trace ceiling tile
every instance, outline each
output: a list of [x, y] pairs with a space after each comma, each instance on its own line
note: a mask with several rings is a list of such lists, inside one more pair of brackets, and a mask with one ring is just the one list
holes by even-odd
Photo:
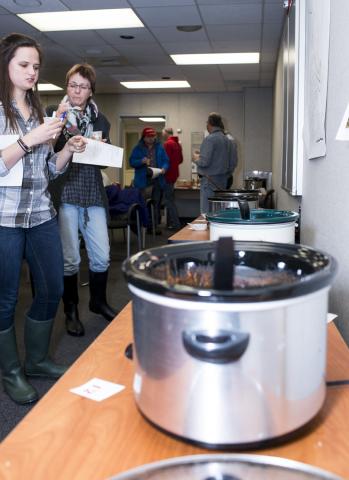
[[66, 49], [70, 45], [79, 46], [98, 46], [105, 45], [104, 39], [100, 37], [98, 33], [95, 31], [81, 30], [83, 31], [51, 32], [45, 32], [46, 36], [59, 44], [64, 45]]
[[275, 67], [275, 63], [267, 63], [265, 62], [260, 64], [260, 72], [263, 73], [273, 73], [274, 75]]
[[126, 76], [139, 75], [138, 67], [137, 69], [136, 67], [129, 65], [125, 66], [104, 66], [103, 68], [99, 68], [100, 71], [103, 71], [104, 74], [108, 76], [113, 76], [111, 75], [117, 74], [121, 76]]
[[[252, 27], [248, 24], [241, 25], [234, 25], [236, 26], [224, 25], [219, 26], [213, 25], [208, 25], [207, 28], [208, 35], [210, 40], [214, 42], [217, 41], [231, 41], [236, 44], [253, 43], [259, 45], [260, 40], [261, 28], [260, 24], [257, 24]], [[233, 51], [238, 51], [235, 47]]]
[[209, 42], [186, 42], [182, 43], [176, 42], [163, 42], [162, 45], [165, 50], [170, 54], [175, 54], [198, 53], [210, 53], [213, 51], [211, 46]]
[[207, 25], [225, 25], [229, 24], [234, 25], [244, 23], [244, 24], [259, 23], [261, 22], [262, 10], [261, 4], [249, 4], [245, 5], [213, 5], [201, 6], [200, 9], [201, 14], [204, 21]]
[[18, 17], [10, 14], [1, 15], [1, 37], [14, 32], [19, 32], [23, 34], [32, 36], [36, 38], [40, 33], [38, 30], [32, 27], [27, 23], [22, 20]]
[[[5, 35], [14, 31], [22, 32], [37, 39], [43, 47], [45, 54], [45, 62], [42, 69], [42, 78], [53, 83], [64, 85], [66, 71], [72, 64], [82, 61], [89, 61], [95, 66], [98, 76], [98, 91], [134, 93], [119, 86], [119, 79], [159, 79], [162, 75], [177, 79], [187, 79], [192, 85], [192, 91], [208, 92], [213, 91], [236, 91], [246, 86], [257, 85], [263, 82], [268, 85], [272, 82], [281, 31], [285, 13], [281, 6], [281, 0], [99, 0], [42, 0], [43, 9], [50, 11], [77, 9], [120, 8], [133, 7], [145, 24], [145, 28], [127, 29], [110, 29], [91, 31], [40, 32], [17, 17], [13, 12], [34, 11], [38, 8], [24, 8], [17, 5], [11, 0], [0, 0], [1, 34]], [[185, 53], [221, 53], [235, 51], [261, 51], [261, 65], [257, 66], [176, 66], [169, 55]], [[189, 33], [180, 32], [175, 29], [177, 24], [203, 24], [203, 28], [197, 32]], [[119, 35], [135, 35], [133, 40], [122, 40]]]
[[127, 44], [118, 46], [118, 51], [122, 54], [130, 58], [136, 56], [142, 59], [142, 56], [153, 56], [153, 65], [157, 60], [158, 56], [166, 55], [162, 49], [159, 45], [155, 44], [133, 45]]
[[266, 62], [267, 63], [271, 63], [276, 62], [277, 54], [278, 50], [276, 46], [275, 48], [271, 50], [263, 49], [262, 50], [260, 57], [260, 59], [262, 63]]
[[263, 48], [270, 49], [274, 47], [279, 45], [279, 43], [282, 31], [281, 25], [276, 23], [271, 23], [269, 24], [265, 24], [263, 30], [262, 40], [262, 44]]
[[220, 69], [222, 73], [224, 80], [257, 80], [259, 77], [259, 65], [220, 65]]
[[18, 5], [12, 0], [0, 0], [0, 6], [6, 8], [9, 12], [16, 13], [24, 13], [54, 11], [64, 11], [68, 9], [65, 4], [58, 0], [45, 0], [42, 6], [25, 6]]
[[277, 4], [272, 4], [264, 5], [263, 15], [264, 17], [264, 22], [267, 23], [278, 23], [279, 25], [283, 23], [286, 16], [286, 11], [283, 7], [281, 2]]
[[97, 8], [100, 9], [126, 8], [129, 8], [130, 6], [127, 0], [98, 0], [98, 4], [95, 0], [64, 0], [64, 4], [68, 6], [70, 10], [93, 10]]
[[180, 8], [173, 6], [175, 7], [140, 8], [136, 9], [136, 13], [145, 24], [149, 27], [162, 27], [174, 25], [184, 25], [201, 24], [202, 22], [197, 7], [193, 6], [184, 6]]
[[134, 7], [155, 7], [174, 6], [178, 7], [181, 6], [195, 5], [195, 0], [129, 0], [130, 5]]
[[182, 32], [177, 30], [175, 26], [170, 26], [166, 27], [153, 27], [152, 32], [157, 39], [161, 42], [167, 42], [165, 43], [176, 42], [182, 42], [191, 43], [193, 42], [208, 41], [206, 33], [204, 29], [199, 30], [195, 32]]
[[242, 42], [240, 41], [233, 42], [231, 41], [217, 41], [211, 42], [212, 47], [212, 51], [215, 53], [243, 52], [260, 51], [260, 38], [251, 39], [247, 39]]
[[154, 79], [160, 79], [165, 76], [177, 80], [182, 79], [183, 75], [182, 69], [176, 65], [165, 65], [161, 66], [152, 64], [154, 65], [142, 65], [138, 67], [138, 70], [143, 73], [150, 76]]
[[[259, 5], [263, 3], [263, 0], [196, 0], [198, 5], [230, 5], [232, 4], [236, 5], [255, 4], [259, 4]], [[281, 0], [276, 0], [279, 1]]]
[[[154, 36], [145, 28], [130, 28], [128, 29], [110, 29], [98, 30], [98, 35], [102, 38], [107, 42], [113, 45], [123, 45], [145, 43], [154, 43], [155, 41]], [[126, 40], [119, 37], [122, 35], [131, 35], [135, 37], [134, 39]]]
[[110, 74], [109, 76], [114, 80], [118, 82], [125, 81], [147, 81], [148, 79], [149, 78], [145, 75], [140, 73], [134, 74], [130, 74], [116, 73], [114, 74]]

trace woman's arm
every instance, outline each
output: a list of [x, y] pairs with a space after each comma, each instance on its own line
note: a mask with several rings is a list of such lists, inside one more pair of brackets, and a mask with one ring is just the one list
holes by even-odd
[[29, 132], [21, 138], [22, 146], [17, 142], [16, 142], [2, 150], [1, 155], [2, 159], [7, 170], [8, 171], [27, 153], [37, 145], [50, 141], [56, 134], [56, 136], [60, 134], [62, 128], [62, 124], [58, 119], [48, 124], [42, 124]]
[[61, 151], [57, 154], [56, 169], [57, 171], [61, 171], [65, 167], [67, 163], [71, 158], [74, 153], [80, 153], [84, 151], [87, 143], [87, 139], [80, 135], [78, 135], [70, 138], [66, 143]]

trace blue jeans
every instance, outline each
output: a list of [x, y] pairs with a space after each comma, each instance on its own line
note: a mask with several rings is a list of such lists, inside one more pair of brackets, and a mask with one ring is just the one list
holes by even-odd
[[64, 265], [64, 276], [70, 276], [78, 273], [81, 259], [80, 254], [80, 250], [79, 229], [84, 239], [89, 262], [89, 269], [95, 272], [104, 272], [109, 268], [110, 258], [110, 249], [106, 213], [104, 207], [91, 207], [87, 208], [89, 220], [85, 222], [85, 208], [70, 204], [65, 203], [60, 206], [58, 220], [63, 249]]
[[210, 176], [210, 177], [214, 183], [213, 185], [206, 177], [201, 177], [200, 182], [200, 213], [208, 213], [209, 209], [208, 198], [214, 197], [214, 193], [218, 187], [223, 190], [227, 189], [226, 188], [228, 175], [224, 174], [222, 175], [214, 175]]
[[15, 307], [17, 302], [23, 258], [27, 260], [34, 283], [35, 295], [32, 304], [27, 314], [31, 318], [38, 321], [54, 319], [63, 291], [63, 260], [61, 243], [56, 218], [31, 228], [18, 228], [0, 227], [0, 330], [4, 330], [10, 327], [14, 322]]

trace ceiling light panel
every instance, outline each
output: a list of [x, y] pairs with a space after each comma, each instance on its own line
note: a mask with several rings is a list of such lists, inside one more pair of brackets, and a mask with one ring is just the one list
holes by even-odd
[[155, 123], [165, 122], [165, 118], [163, 117], [139, 117], [138, 119], [144, 122], [148, 122]]
[[248, 52], [246, 53], [220, 53], [198, 54], [179, 54], [171, 55], [171, 57], [177, 65], [210, 65], [214, 64], [218, 65], [229, 64], [238, 64], [259, 63], [259, 52]]
[[190, 84], [186, 81], [140, 81], [138, 82], [119, 82], [125, 87], [131, 89], [156, 89], [177, 88], [191, 88]]
[[41, 91], [56, 91], [63, 90], [62, 88], [56, 85], [48, 83], [39, 83], [38, 86], [38, 90]]
[[132, 9], [124, 8], [126, 9], [113, 9], [91, 10], [68, 11], [36, 13], [18, 14], [19, 17], [34, 27], [41, 31], [61, 31], [84, 30], [112, 29], [119, 28], [135, 28], [144, 26]]

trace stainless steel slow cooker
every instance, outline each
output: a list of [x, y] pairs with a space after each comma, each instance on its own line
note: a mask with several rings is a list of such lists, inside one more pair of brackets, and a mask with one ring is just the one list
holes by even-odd
[[233, 190], [226, 190], [214, 191], [214, 196], [208, 198], [208, 212], [209, 214], [218, 212], [223, 210], [227, 210], [239, 208], [238, 199], [247, 201], [249, 205], [250, 209], [258, 208], [259, 192], [258, 190], [253, 190], [235, 189]]
[[304, 425], [314, 417], [320, 409], [325, 398], [326, 328], [328, 293], [336, 268], [336, 261], [326, 254], [301, 245], [279, 244], [264, 242], [235, 242], [235, 249], [225, 247], [223, 256], [216, 245], [233, 240], [227, 237], [217, 242], [195, 242], [170, 245], [140, 252], [124, 262], [123, 269], [132, 295], [135, 371], [133, 387], [136, 403], [145, 417], [158, 427], [183, 439], [213, 448], [224, 448], [233, 446], [256, 447], [271, 439], [284, 436]]
[[205, 454], [180, 457], [164, 460], [141, 466], [112, 477], [110, 480], [181, 480], [185, 479], [196, 480], [341, 480], [340, 477], [315, 467], [299, 462], [277, 457], [257, 455], [223, 454]]
[[233, 236], [235, 240], [241, 240], [264, 241], [286, 243], [294, 243], [295, 239], [295, 226], [299, 216], [296, 212], [280, 210], [266, 209], [255, 209], [249, 210], [248, 202], [244, 202], [244, 207], [248, 207], [245, 216], [240, 209], [228, 210], [206, 215], [209, 222], [210, 234], [210, 240], [216, 240], [220, 237], [225, 236]]

